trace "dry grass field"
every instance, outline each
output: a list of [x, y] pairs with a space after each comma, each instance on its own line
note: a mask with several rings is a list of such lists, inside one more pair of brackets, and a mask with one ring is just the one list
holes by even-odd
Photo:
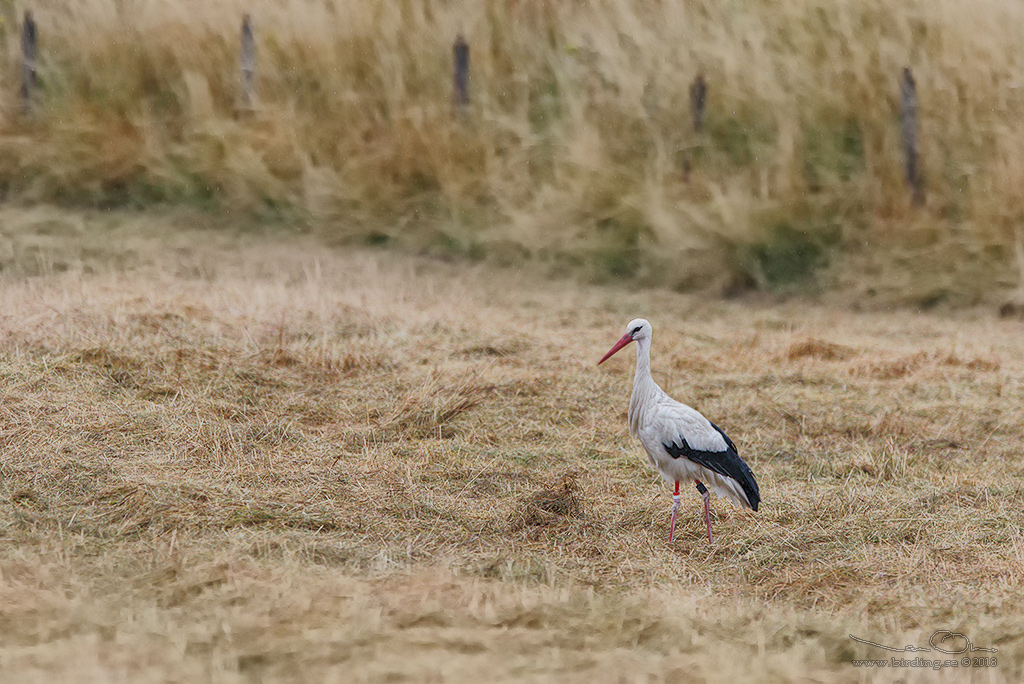
[[[681, 682], [1020, 681], [1024, 674], [1024, 539], [1022, 535], [1023, 325], [978, 309], [936, 314], [842, 312], [814, 304], [722, 301], [627, 285], [587, 286], [528, 267], [518, 270], [330, 246], [317, 236], [243, 230], [188, 215], [82, 213], [45, 209], [0, 210], [0, 375], [0, 680], [7, 682]], [[671, 394], [698, 407], [728, 431], [759, 478], [764, 507], [756, 514], [715, 501], [715, 546], [706, 543], [697, 493], [685, 497], [677, 543], [666, 544], [670, 490], [651, 473], [625, 426], [633, 359], [623, 354], [597, 369], [595, 363], [635, 314], [654, 321], [654, 374]], [[976, 646], [998, 648], [996, 667], [867, 670], [851, 660], [897, 656], [854, 641], [923, 646], [939, 628], [967, 634]]]

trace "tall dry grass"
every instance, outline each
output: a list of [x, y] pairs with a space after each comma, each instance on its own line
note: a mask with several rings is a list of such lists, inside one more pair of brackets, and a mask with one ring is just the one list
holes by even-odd
[[[45, 0], [32, 4], [40, 28], [42, 90], [38, 115], [28, 122], [18, 117], [18, 22], [25, 5], [5, 0], [0, 135], [0, 181], [10, 197], [108, 205], [168, 202], [251, 210], [268, 217], [309, 217], [345, 237], [410, 240], [416, 245], [517, 259], [527, 254], [616, 276], [663, 277], [676, 286], [839, 286], [866, 297], [888, 295], [928, 303], [1014, 286], [1020, 277], [1013, 255], [1024, 204], [1023, 7], [1009, 0], [889, 2], [604, 0], [586, 3], [491, 0], [484, 2], [197, 0]], [[919, 88], [923, 170], [929, 196], [925, 209], [912, 209], [902, 178], [897, 80], [904, 66], [912, 66]], [[238, 34], [243, 11], [252, 12], [258, 32], [260, 106], [255, 116], [239, 116]], [[468, 125], [455, 122], [450, 99], [452, 41], [461, 31], [472, 45], [472, 103]], [[688, 88], [699, 72], [710, 84], [706, 131], [698, 136], [690, 124]], [[692, 180], [684, 183], [683, 159], [695, 165]]]

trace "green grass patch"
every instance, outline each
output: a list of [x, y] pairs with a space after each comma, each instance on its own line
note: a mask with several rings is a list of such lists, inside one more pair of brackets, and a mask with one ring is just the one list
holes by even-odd
[[829, 249], [839, 243], [839, 228], [831, 225], [799, 227], [787, 222], [779, 222], [771, 227], [763, 240], [740, 247], [736, 253], [737, 265], [741, 273], [760, 289], [774, 291], [805, 288], [814, 282], [816, 273], [829, 264]]

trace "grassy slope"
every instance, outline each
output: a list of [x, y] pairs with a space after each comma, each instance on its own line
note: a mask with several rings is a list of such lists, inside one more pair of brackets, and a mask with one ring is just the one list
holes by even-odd
[[[439, 249], [563, 261], [605, 277], [628, 274], [681, 287], [835, 288], [882, 300], [976, 302], [1021, 283], [1021, 242], [1024, 118], [1021, 4], [1012, 0], [853, 0], [844, 3], [699, 0], [596, 0], [586, 3], [525, 0], [327, 1], [229, 0], [39, 0], [31, 5], [39, 23], [41, 91], [34, 117], [20, 117], [19, 9], [1, 1], [0, 187], [7, 196], [104, 206], [168, 203], [314, 217], [345, 238], [404, 241]], [[913, 68], [920, 94], [921, 160], [929, 200], [924, 208], [911, 208], [903, 177], [897, 82], [905, 65]], [[238, 40], [242, 12], [251, 12], [257, 29], [260, 105], [254, 114], [239, 116]], [[468, 122], [458, 125], [450, 102], [452, 41], [461, 31], [471, 44], [473, 103]], [[689, 87], [699, 72], [709, 82], [706, 128], [698, 135], [689, 121]]]
[[[1018, 681], [1024, 672], [1021, 507], [1024, 358], [1019, 324], [968, 311], [945, 318], [916, 314], [843, 314], [805, 306], [757, 306], [706, 300], [662, 291], [583, 287], [530, 273], [465, 267], [377, 252], [327, 250], [311, 236], [271, 237], [196, 227], [184, 218], [75, 214], [4, 209], [0, 288], [4, 321], [0, 350], [0, 679], [4, 681], [682, 681], [871, 681], [849, 659], [888, 655], [850, 641], [849, 633], [886, 644], [921, 644], [938, 628], [963, 631], [979, 646], [998, 647], [998, 668], [973, 673], [977, 681]], [[595, 369], [594, 363], [637, 313], [655, 323], [654, 368], [660, 383], [725, 426], [759, 477], [765, 505], [757, 515], [715, 503], [716, 545], [707, 547], [696, 494], [686, 497], [677, 544], [665, 543], [669, 498], [626, 433], [625, 414], [632, 363], [626, 356]], [[966, 674], [903, 670], [906, 681], [965, 680]]]

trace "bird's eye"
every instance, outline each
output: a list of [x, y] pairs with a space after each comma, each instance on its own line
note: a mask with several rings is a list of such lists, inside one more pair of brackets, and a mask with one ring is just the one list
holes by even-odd
[[631, 334], [635, 334], [634, 335], [640, 331], [642, 327], [643, 326], [638, 326], [634, 328]]

